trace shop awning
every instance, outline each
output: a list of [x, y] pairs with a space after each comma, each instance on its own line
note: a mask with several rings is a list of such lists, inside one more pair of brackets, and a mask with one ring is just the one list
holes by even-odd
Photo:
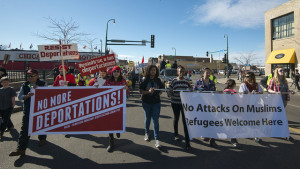
[[276, 50], [272, 51], [268, 58], [267, 62], [265, 63], [270, 64], [278, 64], [291, 63], [295, 63], [295, 50], [293, 47], [292, 49], [278, 50]]

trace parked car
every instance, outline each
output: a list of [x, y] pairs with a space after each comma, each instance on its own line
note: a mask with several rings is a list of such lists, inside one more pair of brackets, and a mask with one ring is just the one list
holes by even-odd
[[220, 75], [224, 75], [225, 74], [225, 70], [219, 70], [218, 74]]
[[[174, 78], [178, 77], [177, 73], [177, 69], [163, 69], [160, 73], [160, 77], [161, 81], [165, 84], [165, 88], [168, 89], [171, 83]], [[190, 79], [186, 76], [185, 75], [185, 79], [189, 80], [192, 85], [192, 80]]]

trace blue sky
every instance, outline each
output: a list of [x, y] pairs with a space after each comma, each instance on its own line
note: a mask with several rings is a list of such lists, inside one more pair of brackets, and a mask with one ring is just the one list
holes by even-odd
[[[135, 61], [141, 61], [144, 55], [146, 61], [150, 57], [156, 57], [161, 54], [174, 55], [175, 51], [171, 49], [176, 47], [176, 54], [187, 56], [206, 57], [206, 51], [216, 51], [222, 49], [226, 49], [226, 40], [223, 34], [227, 34], [229, 38], [229, 59], [235, 62], [234, 57], [238, 57], [242, 54], [246, 54], [253, 52], [258, 59], [252, 63], [264, 62], [264, 36], [264, 12], [287, 1], [288, 0], [108, 0], [84, 0], [42, 0], [1, 0], [0, 13], [1, 17], [0, 40], [0, 45], [9, 45], [11, 42], [12, 48], [19, 48], [21, 42], [24, 49], [29, 49], [30, 44], [33, 43], [33, 49], [37, 49], [37, 45], [55, 43], [35, 36], [36, 33], [46, 34], [49, 29], [50, 24], [45, 18], [49, 17], [59, 20], [63, 19], [68, 20], [71, 18], [80, 26], [78, 31], [91, 34], [81, 39], [91, 39], [98, 38], [94, 41], [94, 45], [100, 46], [100, 39], [102, 39], [104, 49], [106, 26], [108, 19], [115, 19], [116, 23], [109, 22], [108, 35], [108, 39], [139, 40], [146, 40], [150, 41], [150, 35], [155, 34], [155, 48], [150, 48], [150, 43], [145, 46], [108, 46], [122, 58]], [[88, 43], [80, 43], [78, 46], [80, 51], [90, 51], [82, 47]], [[218, 59], [223, 57], [223, 53], [216, 53], [213, 58]]]

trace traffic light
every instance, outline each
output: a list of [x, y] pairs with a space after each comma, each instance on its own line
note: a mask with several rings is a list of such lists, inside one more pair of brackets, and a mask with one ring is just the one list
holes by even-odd
[[207, 50], [206, 55], [208, 58], [208, 53], [209, 53]]
[[227, 63], [227, 54], [225, 52], [224, 56], [225, 60], [225, 63]]
[[155, 35], [151, 35], [151, 48], [154, 48]]
[[222, 59], [222, 63], [226, 63], [226, 57], [223, 57]]

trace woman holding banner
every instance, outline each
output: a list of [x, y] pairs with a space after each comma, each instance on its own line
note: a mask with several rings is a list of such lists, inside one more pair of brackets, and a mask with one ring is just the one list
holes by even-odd
[[178, 77], [173, 79], [170, 85], [171, 101], [171, 105], [173, 110], [174, 116], [173, 124], [174, 128], [174, 138], [177, 142], [179, 140], [178, 133], [178, 123], [180, 115], [181, 113], [182, 117], [182, 120], [184, 128], [185, 140], [185, 145], [186, 143], [185, 150], [187, 150], [187, 151], [191, 149], [190, 142], [189, 134], [187, 128], [185, 117], [181, 100], [180, 96], [180, 92], [172, 90], [192, 90], [192, 86], [190, 85], [189, 81], [184, 78], [185, 72], [185, 68], [180, 65], [180, 66], [177, 67], [177, 71]]
[[[127, 95], [128, 93], [128, 89], [126, 81], [121, 74], [121, 68], [119, 66], [115, 66], [112, 70], [112, 75], [107, 79], [103, 85], [104, 86], [124, 86], [127, 91]], [[107, 151], [110, 152], [114, 151], [113, 150], [114, 144], [114, 137], [113, 133], [109, 133], [109, 146], [107, 147]], [[119, 139], [120, 137], [120, 133], [116, 133], [116, 135]]]
[[[211, 72], [212, 72], [210, 68], [205, 68], [204, 70], [203, 77], [201, 79], [197, 80], [194, 86], [194, 90], [205, 91], [216, 91], [216, 87], [214, 81], [210, 80], [210, 78], [209, 78], [211, 74]], [[215, 144], [215, 139], [213, 138], [204, 138], [204, 141], [209, 141], [211, 147], [212, 146], [217, 146], [216, 142]]]
[[159, 118], [161, 106], [160, 94], [161, 96], [162, 92], [160, 91], [156, 91], [153, 89], [163, 89], [164, 85], [158, 77], [159, 76], [159, 72], [158, 68], [154, 65], [149, 65], [145, 73], [145, 78], [143, 82], [141, 83], [139, 88], [140, 90], [140, 94], [142, 94], [142, 105], [144, 110], [145, 116], [145, 135], [144, 139], [145, 141], [149, 141], [149, 130], [151, 119], [152, 119], [154, 131], [155, 146], [156, 148], [160, 148], [161, 147], [158, 138], [159, 140]]
[[[263, 90], [257, 82], [256, 84], [256, 79], [254, 73], [252, 72], [247, 72], [245, 76], [244, 83], [241, 84], [239, 90], [239, 92], [246, 94], [250, 93], [255, 94], [253, 93], [258, 92], [260, 94], [264, 93], [263, 92]], [[259, 143], [263, 140], [262, 139], [255, 137], [255, 142]]]
[[[280, 92], [281, 94], [284, 106], [285, 107], [287, 106], [287, 102], [290, 101], [290, 95], [287, 93], [292, 92], [290, 93], [294, 94], [294, 92], [289, 90], [288, 84], [285, 76], [284, 71], [282, 67], [277, 67], [274, 72], [274, 75], [272, 79], [270, 80], [268, 88], [268, 92], [271, 93], [276, 93]], [[286, 139], [292, 142], [294, 141], [294, 140], [291, 136]]]

